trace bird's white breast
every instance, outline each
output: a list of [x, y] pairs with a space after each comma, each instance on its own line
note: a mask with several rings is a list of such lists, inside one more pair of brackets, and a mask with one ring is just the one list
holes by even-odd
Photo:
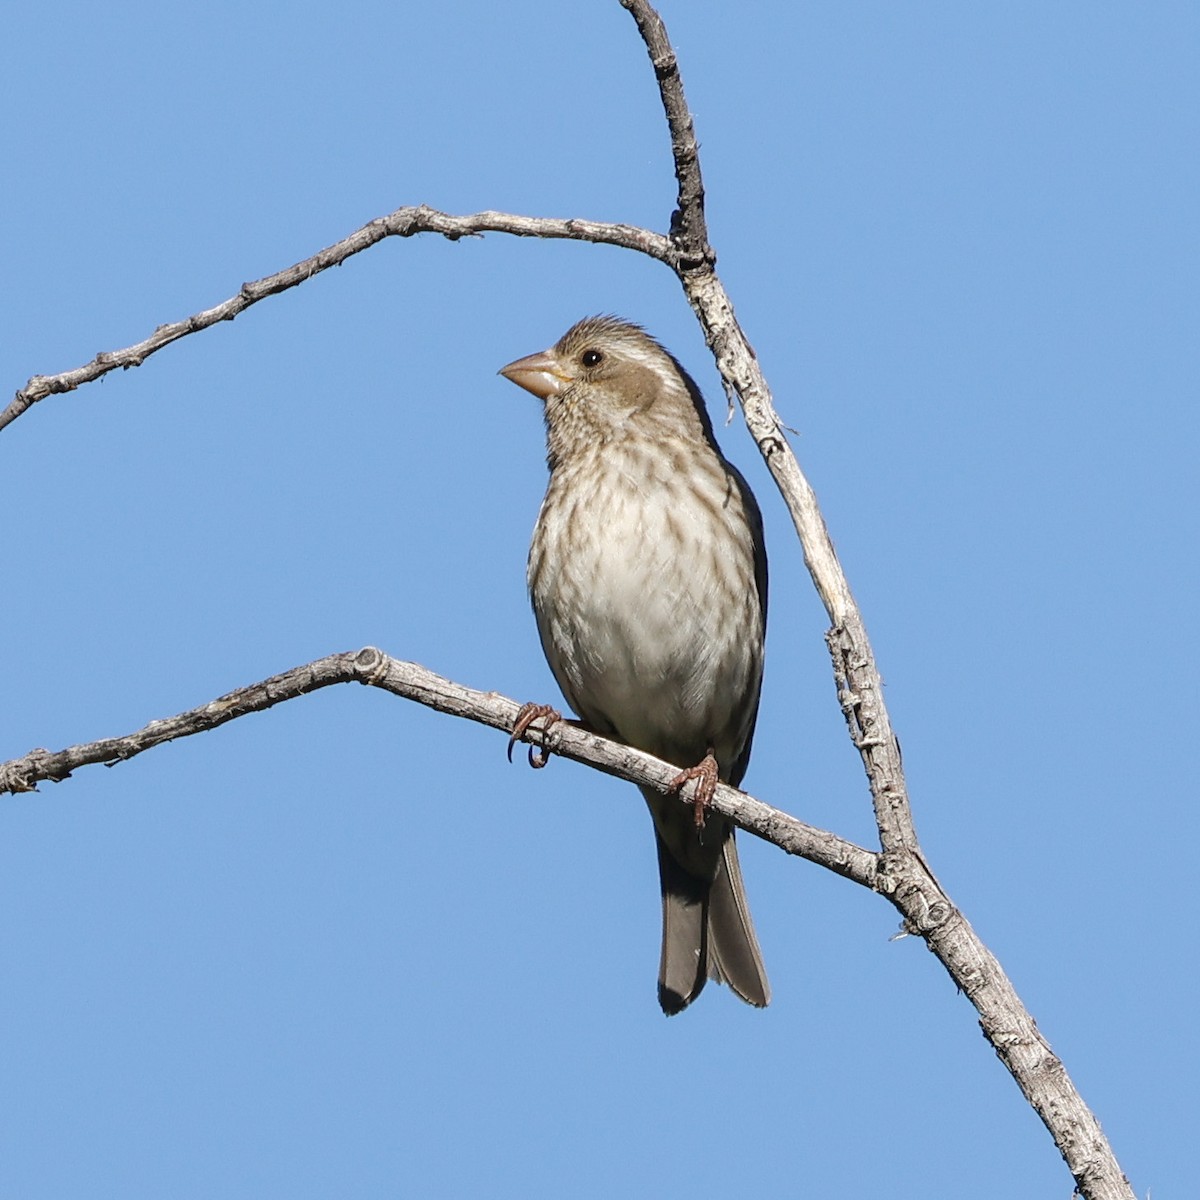
[[678, 763], [697, 761], [713, 743], [723, 765], [739, 754], [748, 732], [733, 714], [749, 709], [751, 721], [761, 675], [763, 623], [754, 565], [754, 542], [740, 493], [712, 451], [680, 472], [677, 460], [653, 446], [591, 457], [555, 474], [540, 516], [528, 564], [530, 591], [545, 651], [562, 691], [579, 716], [599, 730], [611, 730], [622, 740]]

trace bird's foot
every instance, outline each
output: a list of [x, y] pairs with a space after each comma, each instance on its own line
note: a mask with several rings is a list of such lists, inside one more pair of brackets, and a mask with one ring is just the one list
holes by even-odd
[[705, 809], [711, 804], [718, 781], [718, 766], [711, 748], [702, 761], [696, 765], [680, 772], [668, 785], [668, 792], [678, 793], [691, 779], [697, 781], [692, 796], [695, 825], [698, 830], [703, 830], [705, 823]]
[[[520, 708], [514, 721], [512, 731], [507, 748], [507, 758], [511, 762], [513, 748], [535, 722], [540, 720], [543, 738], [553, 725], [562, 721], [562, 714], [550, 705], [531, 703], [526, 703]], [[528, 750], [528, 760], [531, 767], [538, 769], [546, 767], [551, 754], [547, 748], [536, 749], [531, 745]]]

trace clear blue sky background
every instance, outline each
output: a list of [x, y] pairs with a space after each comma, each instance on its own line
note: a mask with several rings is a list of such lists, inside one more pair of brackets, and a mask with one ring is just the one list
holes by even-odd
[[[876, 644], [930, 862], [1010, 975], [1105, 1127], [1139, 1194], [1195, 1194], [1196, 1008], [1197, 410], [1198, 10], [1194, 3], [669, 3], [664, 6], [697, 120], [720, 267], [819, 495]], [[0, 1196], [12, 1197], [778, 1196], [1066, 1197], [1071, 1182], [1050, 1141], [978, 1032], [971, 1008], [885, 902], [747, 837], [742, 856], [776, 1000], [756, 1013], [717, 988], [669, 1023], [654, 1003], [659, 910], [650, 822], [634, 789], [560, 760], [540, 774], [505, 762], [501, 735], [349, 686], [0, 804]], [[524, 596], [524, 553], [545, 480], [538, 405], [494, 373], [589, 312], [640, 319], [693, 369], [721, 418], [724, 400], [698, 330], [669, 271], [622, 251], [494, 237], [394, 241], [102, 383], [42, 403], [0, 437], [3, 600], [0, 758], [125, 732], [311, 658], [371, 642], [469, 684], [524, 699], [557, 699]], [[0, 355], [6, 392], [206, 307], [405, 203], [613, 219], [665, 228], [674, 188], [654, 80], [631, 20], [615, 3], [87, 5], [46, 0], [11, 11], [0, 52], [6, 185], [0, 192]], [[774, 583], [768, 676], [748, 789], [805, 819], [869, 844], [873, 830], [862, 774], [835, 705], [819, 610], [786, 517], [738, 419], [722, 437], [765, 503]]]

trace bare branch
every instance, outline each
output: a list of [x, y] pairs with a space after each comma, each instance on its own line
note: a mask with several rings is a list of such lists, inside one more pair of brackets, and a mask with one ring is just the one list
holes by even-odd
[[791, 450], [756, 355], [735, 317], [731, 301], [715, 271], [715, 255], [708, 243], [703, 206], [704, 193], [693, 120], [686, 101], [677, 61], [661, 17], [646, 0], [619, 0], [632, 14], [653, 63], [670, 135], [679, 206], [671, 225], [679, 256], [673, 267], [701, 324], [728, 394], [739, 399], [751, 432], [785, 500], [803, 548], [807, 567], [834, 626], [829, 638], [839, 699], [855, 744], [862, 755], [872, 793], [882, 848], [886, 850], [917, 847], [899, 749], [883, 699], [881, 682], [859, 610], [838, 559], [814, 493]]
[[664, 110], [667, 116], [682, 215], [673, 230], [680, 254], [675, 270], [698, 317], [728, 393], [740, 400], [751, 432], [787, 503], [805, 554], [806, 563], [838, 636], [835, 662], [841, 701], [871, 781], [882, 846], [886, 850], [917, 846], [899, 756], [861, 616], [835, 552], [814, 493], [789, 446], [756, 355], [736, 319], [731, 302], [714, 268], [715, 256], [708, 248], [697, 145], [676, 60], [660, 16], [645, 0], [619, 0], [634, 17], [655, 68]]
[[408, 237], [421, 233], [437, 233], [452, 241], [493, 231], [524, 237], [580, 240], [623, 247], [673, 265], [675, 253], [670, 241], [662, 235], [639, 227], [573, 218], [543, 218], [489, 211], [466, 216], [453, 216], [422, 205], [401, 208], [387, 216], [375, 219], [335, 244], [290, 267], [254, 282], [243, 284], [238, 293], [222, 303], [177, 322], [160, 326], [142, 342], [121, 350], [101, 352], [86, 365], [56, 375], [34, 375], [0, 414], [0, 431], [48, 395], [69, 392], [116, 369], [139, 367], [146, 358], [174, 341], [235, 317], [260, 300], [287, 290], [391, 236]]
[[[36, 791], [39, 781], [61, 782], [82, 766], [101, 763], [112, 766], [162, 744], [213, 729], [232, 720], [267, 709], [326, 686], [352, 682], [377, 687], [436, 710], [509, 732], [521, 706], [496, 692], [483, 692], [457, 684], [415, 663], [394, 659], [372, 646], [358, 651], [331, 655], [226, 694], [202, 706], [152, 723], [130, 734], [74, 746], [55, 752], [39, 749], [0, 765], [0, 794]], [[724, 784], [719, 786], [712, 806], [740, 826], [792, 854], [809, 860], [861, 885], [874, 888], [879, 855], [810, 825]], [[586, 731], [571, 723], [559, 722], [545, 735], [535, 725], [521, 740], [628, 781], [655, 787], [666, 793], [680, 767]]]
[[679, 271], [715, 264], [715, 254], [709, 243], [704, 208], [704, 191], [693, 119], [685, 97], [677, 59], [663, 22], [656, 10], [644, 0], [619, 0], [635, 19], [653, 65], [670, 134], [678, 191], [676, 211], [672, 214], [671, 229], [672, 239], [680, 253]]
[[925, 863], [914, 828], [898, 742], [891, 726], [878, 671], [862, 617], [838, 559], [814, 493], [790, 448], [756, 355], [737, 320], [731, 302], [715, 270], [715, 256], [708, 244], [703, 212], [703, 194], [692, 119], [685, 100], [677, 63], [661, 19], [646, 0], [619, 0], [634, 17], [655, 68], [670, 134], [680, 204], [671, 229], [680, 254], [674, 269], [699, 320], [730, 399], [739, 398], [749, 428], [785, 500], [803, 548], [806, 564], [833, 626], [827, 635], [840, 707], [867, 774], [881, 846], [880, 887], [904, 914], [908, 931], [921, 935], [980, 1013], [981, 1028], [1052, 1135], [1076, 1181], [1079, 1192], [1090, 1200], [1132, 1200], [1132, 1191], [1094, 1115], [1090, 1112], [997, 962], [945, 894]]
[[[905, 931], [924, 938], [980, 1013], [982, 1029], [1051, 1131], [1061, 1127], [1073, 1157], [1067, 1158], [1085, 1196], [1098, 1200], [1129, 1200], [1131, 1193], [1108, 1185], [1122, 1178], [1095, 1121], [1021, 1003], [1000, 966], [940, 888], [918, 853], [878, 854], [805, 823], [727, 785], [719, 785], [712, 806], [742, 828], [783, 849], [886, 896], [903, 915]], [[51, 752], [40, 748], [0, 766], [0, 793], [31, 793], [42, 781], [61, 782], [82, 766], [102, 763], [111, 766], [173, 740], [209, 731], [223, 724], [330, 685], [354, 682], [376, 687], [450, 715], [470, 719], [507, 733], [521, 707], [511, 698], [462, 686], [416, 664], [391, 658], [371, 646], [358, 651], [331, 655], [224, 695], [205, 705], [150, 724], [132, 733]], [[544, 734], [535, 726], [526, 733], [524, 741], [633, 783], [650, 785], [665, 793], [679, 768], [563, 721]]]
[[1134, 1194], [1099, 1123], [1072, 1082], [1061, 1060], [1055, 1055], [996, 959], [958, 910], [943, 914], [934, 910], [929, 917], [943, 921], [921, 931], [931, 949], [980, 1014], [980, 1028], [1051, 1135], [1074, 1178], [1078, 1195], [1088, 1200], [1135, 1200]]

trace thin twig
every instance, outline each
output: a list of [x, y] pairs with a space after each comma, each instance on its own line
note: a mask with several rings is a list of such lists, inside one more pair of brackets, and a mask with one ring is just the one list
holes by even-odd
[[[170, 741], [210, 731], [237, 718], [260, 712], [326, 686], [353, 682], [376, 687], [444, 713], [510, 732], [520, 707], [516, 701], [494, 692], [483, 692], [455, 683], [415, 663], [395, 659], [371, 646], [358, 651], [331, 655], [226, 694], [199, 707], [152, 723], [132, 733], [73, 746], [56, 752], [40, 749], [0, 765], [0, 794], [36, 792], [39, 782], [61, 782], [81, 767], [102, 763], [110, 767]], [[862, 886], [874, 887], [879, 855], [810, 825], [722, 783], [718, 788], [712, 806], [744, 829], [794, 855], [810, 860]], [[631, 782], [655, 787], [668, 795], [680, 768], [562, 721], [544, 735], [536, 724], [520, 739]], [[693, 803], [685, 788], [684, 803]]]
[[704, 204], [704, 193], [699, 154], [692, 115], [685, 99], [678, 62], [662, 19], [652, 6], [639, 0], [619, 0], [633, 17], [649, 53], [657, 80], [671, 139], [677, 186], [677, 206], [671, 221], [671, 238], [683, 255], [679, 266], [686, 270], [715, 264], [715, 254], [708, 241]]
[[149, 356], [173, 342], [223, 321], [231, 320], [262, 299], [299, 285], [318, 273], [340, 264], [388, 237], [409, 237], [422, 233], [435, 233], [452, 240], [498, 231], [516, 236], [578, 240], [614, 245], [640, 252], [671, 265], [675, 251], [669, 239], [658, 233], [633, 226], [580, 219], [533, 217], [490, 211], [456, 217], [423, 205], [400, 208], [386, 217], [377, 218], [340, 241], [279, 272], [250, 283], [243, 284], [238, 293], [223, 302], [180, 321], [158, 327], [148, 338], [125, 349], [101, 352], [83, 366], [54, 375], [34, 375], [0, 414], [0, 431], [48, 395], [69, 392], [114, 370], [140, 366]]
[[726, 389], [739, 398], [751, 432], [786, 501], [803, 548], [807, 566], [839, 638], [831, 647], [839, 680], [839, 695], [871, 784], [882, 847], [888, 851], [917, 847], [898, 748], [883, 699], [879, 676], [856, 603], [838, 559], [814, 493], [789, 446], [756, 355], [736, 319], [730, 299], [716, 273], [703, 212], [703, 188], [693, 126], [676, 61], [660, 17], [645, 0], [619, 0], [634, 16], [654, 67], [667, 120], [678, 187], [677, 207], [685, 216], [672, 231], [678, 253], [676, 272], [704, 331]]

